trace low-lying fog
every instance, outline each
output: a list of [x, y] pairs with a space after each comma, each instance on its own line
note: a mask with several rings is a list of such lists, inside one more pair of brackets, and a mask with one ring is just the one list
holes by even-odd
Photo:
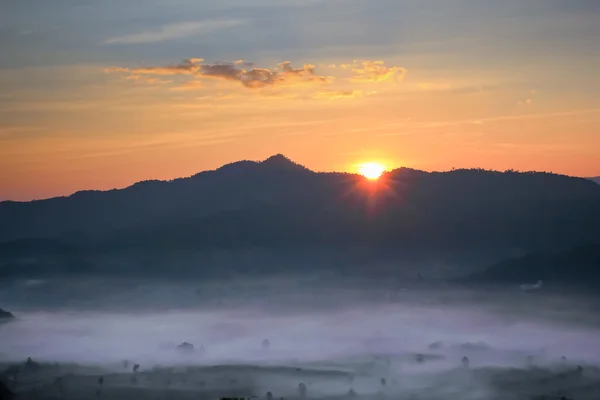
[[[157, 366], [190, 365], [234, 365], [290, 366], [352, 374], [358, 380], [354, 383], [314, 385], [311, 394], [344, 394], [351, 388], [359, 392], [376, 392], [381, 377], [407, 388], [425, 384], [426, 377], [460, 368], [463, 356], [468, 356], [471, 369], [488, 367], [515, 368], [554, 368], [566, 363], [590, 367], [600, 364], [600, 326], [594, 302], [588, 298], [544, 289], [529, 293], [522, 292], [518, 286], [481, 292], [439, 285], [395, 285], [325, 284], [309, 279], [218, 283], [188, 282], [144, 282], [92, 278], [68, 281], [56, 279], [4, 283], [0, 288], [0, 307], [15, 314], [16, 320], [0, 325], [0, 362], [21, 362], [30, 357], [39, 362], [73, 363], [98, 366], [110, 372], [123, 372], [123, 360], [139, 363], [143, 372]], [[195, 352], [183, 353], [175, 349], [182, 341], [195, 345]], [[485, 386], [471, 398], [487, 398]], [[270, 342], [268, 348], [262, 345], [265, 338]]]

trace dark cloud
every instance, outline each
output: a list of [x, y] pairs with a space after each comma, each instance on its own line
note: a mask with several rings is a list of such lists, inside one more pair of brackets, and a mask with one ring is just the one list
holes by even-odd
[[202, 77], [217, 78], [239, 82], [244, 86], [248, 88], [260, 88], [270, 86], [280, 85], [314, 83], [318, 84], [328, 82], [328, 78], [324, 76], [320, 76], [315, 73], [314, 66], [309, 64], [305, 65], [301, 68], [294, 69], [289, 61], [281, 63], [277, 68], [270, 69], [268, 68], [253, 68], [247, 69], [242, 67], [253, 64], [244, 62], [211, 64], [206, 64], [202, 65], [198, 75]]
[[223, 62], [212, 64], [204, 63], [204, 59], [196, 58], [190, 58], [177, 65], [162, 67], [125, 68], [121, 67], [112, 67], [104, 70], [108, 73], [129, 73], [133, 75], [190, 75], [194, 77], [196, 82], [203, 79], [218, 79], [237, 82], [250, 89], [272, 86], [308, 84], [321, 84], [329, 82], [330, 78], [316, 74], [314, 65], [307, 64], [300, 68], [293, 68], [289, 61], [281, 63], [275, 68], [252, 68], [253, 64], [242, 60], [234, 62]]

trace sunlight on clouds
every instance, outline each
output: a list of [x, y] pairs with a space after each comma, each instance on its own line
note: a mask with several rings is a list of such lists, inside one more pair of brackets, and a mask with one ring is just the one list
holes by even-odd
[[173, 82], [170, 80], [161, 80], [157, 78], [153, 77], [148, 77], [140, 75], [130, 75], [125, 78], [125, 79], [130, 80], [137, 82], [142, 83], [153, 85], [162, 84], [167, 84]]
[[[378, 92], [371, 90], [367, 91], [354, 87], [348, 87], [349, 83], [354, 86], [375, 83], [397, 83], [401, 81], [407, 71], [403, 68], [394, 66], [389, 68], [383, 61], [356, 61], [352, 64], [342, 64], [342, 70], [347, 70], [336, 76], [318, 74], [314, 65], [306, 64], [299, 68], [294, 68], [290, 61], [285, 61], [272, 68], [264, 68], [254, 67], [253, 63], [241, 60], [208, 64], [202, 58], [189, 58], [178, 64], [167, 66], [132, 68], [126, 68], [117, 66], [103, 69], [106, 73], [129, 74], [130, 78], [142, 75], [153, 75], [178, 77], [186, 80], [174, 82], [173, 90], [208, 90], [210, 81], [236, 83], [247, 89], [265, 89], [258, 92], [264, 96], [291, 99], [327, 99], [331, 100], [375, 95]], [[296, 89], [293, 91], [273, 92], [272, 88], [285, 89]], [[321, 87], [310, 92], [310, 87]], [[331, 69], [336, 65], [330, 64], [326, 67]], [[309, 91], [301, 91], [303, 87]]]
[[399, 67], [387, 67], [383, 61], [357, 61], [355, 60], [353, 64], [344, 64], [340, 67], [344, 69], [349, 69], [355, 74], [349, 79], [353, 82], [358, 82], [362, 83], [367, 82], [393, 82], [397, 83], [401, 81], [407, 73], [406, 69]]
[[194, 90], [203, 89], [205, 86], [203, 82], [199, 80], [192, 80], [184, 83], [178, 86], [173, 87], [170, 89], [178, 91], [189, 90]]
[[333, 100], [337, 99], [352, 98], [357, 98], [377, 94], [373, 91], [365, 92], [361, 90], [343, 91], [334, 91], [330, 90], [326, 91], [315, 92], [313, 96], [314, 99]]
[[520, 106], [529, 106], [533, 104], [533, 99], [529, 98], [522, 101], [519, 101], [518, 104]]
[[202, 59], [193, 58], [184, 60], [181, 64], [164, 67], [148, 67], [131, 69], [119, 67], [111, 67], [104, 70], [108, 73], [123, 73], [157, 75], [189, 75], [194, 77], [197, 82], [210, 79], [222, 80], [236, 82], [247, 88], [253, 89], [271, 86], [306, 84], [313, 84], [328, 83], [328, 77], [316, 75], [313, 65], [307, 64], [300, 68], [293, 68], [289, 61], [281, 63], [275, 68], [255, 68], [247, 69], [242, 67], [253, 65], [240, 60], [232, 63], [223, 62], [214, 64], [204, 64]]

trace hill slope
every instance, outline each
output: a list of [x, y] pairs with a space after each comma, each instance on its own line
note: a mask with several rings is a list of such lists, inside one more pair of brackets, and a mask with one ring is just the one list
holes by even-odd
[[[107, 263], [107, 257], [118, 254], [123, 268], [128, 268], [127, 257], [135, 255], [138, 264], [160, 264], [195, 253], [207, 265], [216, 251], [244, 251], [249, 248], [276, 251], [285, 259], [300, 259], [311, 252], [350, 254], [358, 249], [366, 249], [365, 261], [377, 257], [391, 263], [403, 257], [426, 260], [447, 259], [457, 252], [502, 257], [534, 251], [568, 247], [583, 243], [600, 241], [600, 186], [589, 180], [545, 173], [529, 173], [464, 170], [431, 173], [403, 168], [389, 172], [377, 182], [369, 182], [360, 176], [346, 173], [315, 173], [279, 154], [262, 162], [242, 161], [186, 178], [168, 182], [152, 181], [139, 183], [123, 190], [80, 192], [71, 196], [24, 203], [0, 202], [0, 265], [13, 270], [42, 263], [47, 268], [61, 268], [66, 271], [86, 270], [90, 264]], [[357, 262], [361, 260], [354, 255], [348, 257]]]
[[288, 160], [280, 154], [261, 163], [244, 161], [226, 165], [215, 171], [205, 171], [188, 178], [176, 179], [172, 181], [143, 181], [121, 190], [99, 191], [82, 191], [69, 196], [29, 202], [0, 202], [0, 241], [34, 237], [53, 237], [73, 233], [93, 234], [110, 232], [116, 229], [142, 224], [202, 217], [221, 210], [237, 209], [253, 202], [270, 201], [275, 199], [283, 179], [291, 179], [297, 184], [302, 184], [303, 179], [314, 173]]
[[466, 281], [493, 283], [513, 283], [534, 282], [538, 280], [554, 283], [570, 283], [592, 285], [596, 286], [600, 285], [600, 243], [575, 247], [566, 251], [530, 254], [526, 256], [503, 261], [483, 271], [470, 275]]

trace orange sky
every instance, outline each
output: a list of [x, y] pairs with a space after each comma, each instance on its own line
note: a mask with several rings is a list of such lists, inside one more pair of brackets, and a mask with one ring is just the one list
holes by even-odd
[[[261, 26], [237, 17], [235, 3], [229, 9], [210, 9], [221, 16], [214, 22], [158, 22], [117, 34], [108, 24], [122, 14], [109, 7], [71, 16], [81, 18], [95, 14], [108, 25], [82, 30], [82, 39], [60, 35], [60, 26], [46, 32], [47, 47], [38, 50], [32, 38], [41, 23], [17, 7], [9, 10], [13, 19], [0, 21], [15, 33], [6, 40], [9, 56], [0, 65], [0, 199], [28, 200], [69, 194], [82, 189], [105, 189], [124, 187], [141, 180], [178, 178], [240, 159], [260, 160], [279, 152], [316, 171], [355, 170], [357, 164], [374, 160], [392, 167], [405, 166], [427, 170], [475, 167], [494, 169], [543, 170], [579, 176], [600, 176], [600, 83], [596, 76], [600, 61], [600, 53], [592, 51], [597, 11], [540, 9], [540, 16], [521, 17], [518, 2], [508, 1], [501, 12], [476, 9], [468, 22], [460, 22], [463, 14], [449, 15], [441, 32], [431, 23], [438, 16], [428, 7], [414, 11], [413, 18], [423, 18], [422, 25], [380, 28], [390, 21], [384, 10], [374, 8], [361, 33], [336, 36], [347, 25], [338, 25], [335, 15], [319, 14], [329, 25], [322, 25], [310, 15], [312, 5], [285, 5], [308, 23], [282, 35], [281, 43], [262, 50], [259, 42], [242, 42], [250, 32], [261, 33]], [[308, 41], [318, 31], [323, 42], [315, 41], [291, 50], [286, 41]], [[261, 5], [285, 17], [287, 11], [267, 0]], [[314, 0], [322, 7], [342, 0]], [[347, 0], [369, 10], [367, 1]], [[191, 14], [211, 5], [201, 1]], [[550, 31], [559, 17], [563, 25]], [[219, 43], [218, 49], [199, 43]], [[382, 37], [376, 29], [388, 29]], [[352, 39], [363, 43], [339, 42]]]

